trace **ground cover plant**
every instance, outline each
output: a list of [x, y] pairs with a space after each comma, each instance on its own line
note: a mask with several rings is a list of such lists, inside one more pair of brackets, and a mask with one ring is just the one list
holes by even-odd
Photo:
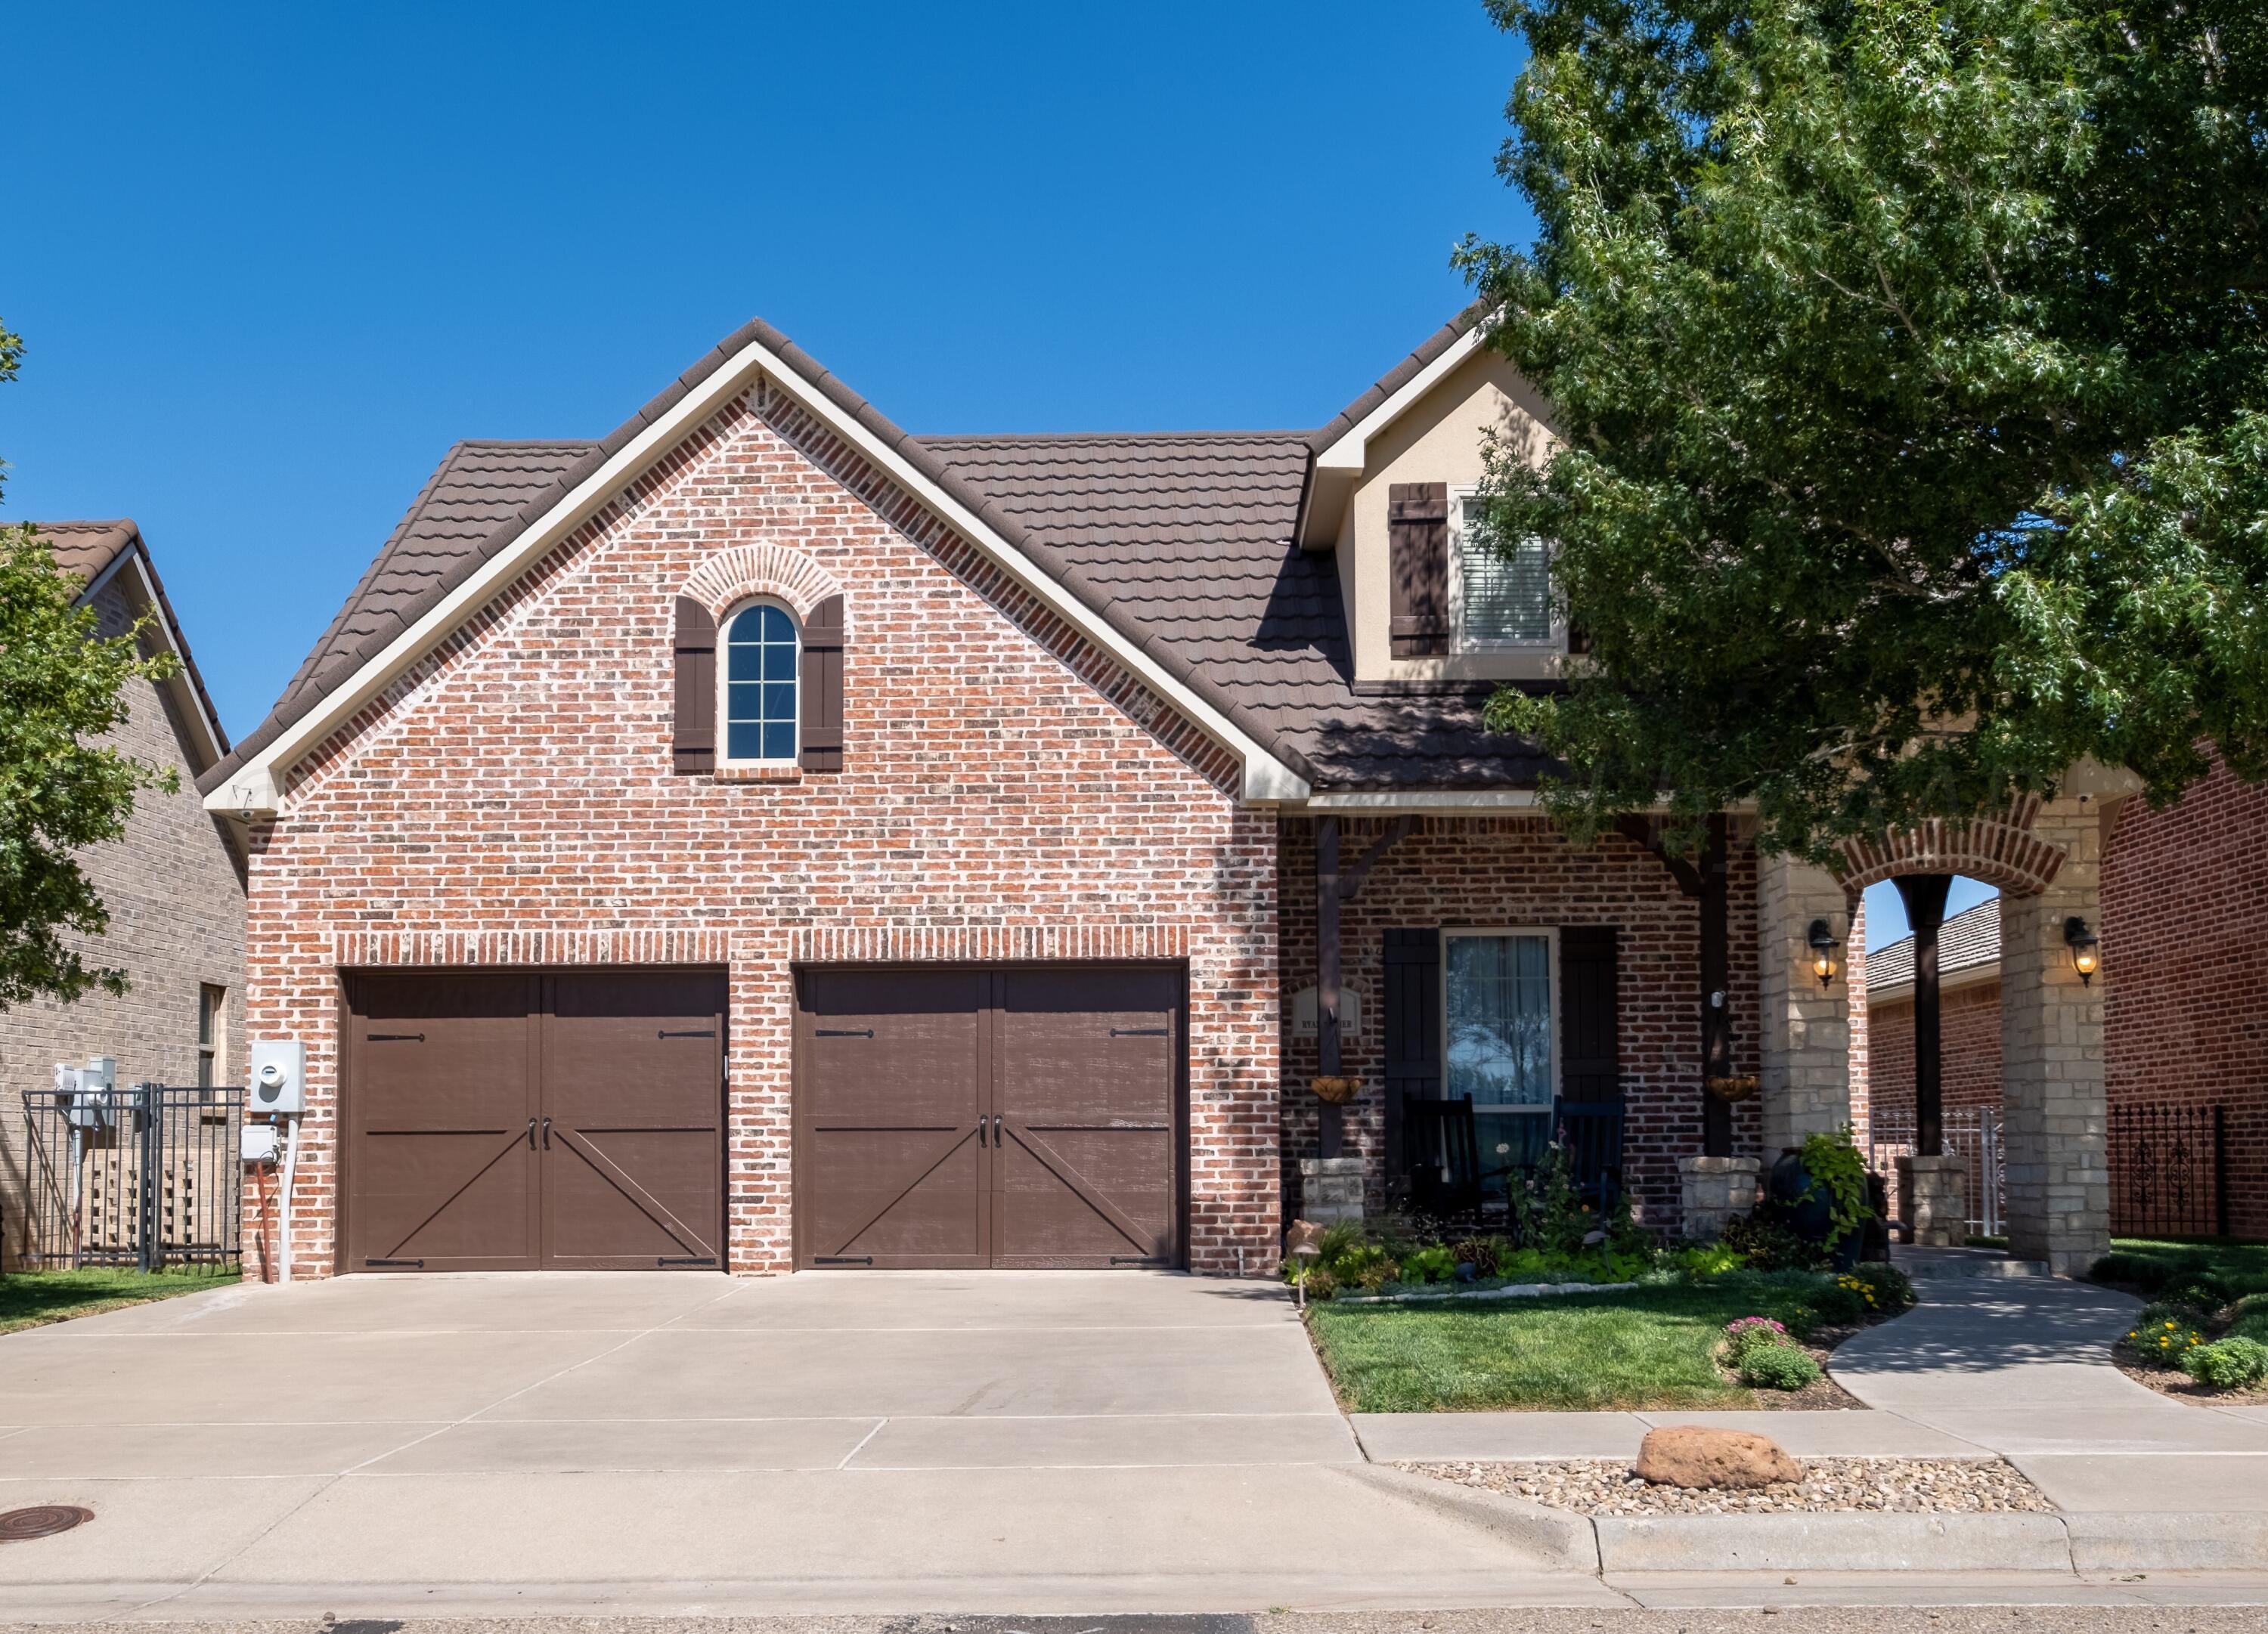
[[2150, 1302], [2117, 1345], [2118, 1358], [2126, 1368], [2160, 1384], [2179, 1378], [2192, 1389], [2211, 1392], [2268, 1389], [2268, 1245], [2218, 1240], [2121, 1239], [2091, 1270], [2092, 1279], [2139, 1294]]
[[102, 1268], [50, 1271], [20, 1271], [0, 1277], [0, 1335], [217, 1286], [221, 1279], [210, 1271], [144, 1273], [132, 1270]]

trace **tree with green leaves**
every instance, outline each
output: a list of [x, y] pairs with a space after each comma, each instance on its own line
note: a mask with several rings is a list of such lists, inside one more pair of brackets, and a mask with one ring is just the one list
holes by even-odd
[[[48, 547], [28, 526], [0, 527], [0, 1008], [43, 994], [68, 1002], [93, 989], [124, 992], [126, 972], [88, 961], [89, 950], [107, 928], [108, 915], [77, 857], [83, 848], [122, 838], [139, 790], [176, 788], [176, 774], [96, 740], [127, 721], [126, 686], [136, 679], [163, 680], [173, 672], [171, 653], [142, 654], [139, 630], [104, 638], [93, 609], [79, 605], [80, 582], [58, 569]], [[0, 382], [15, 378], [23, 351], [19, 337], [0, 327]]]
[[1706, 811], [1750, 805], [1767, 846], [1823, 858], [1841, 837], [1989, 811], [2022, 792], [2046, 792], [2083, 756], [2135, 773], [2154, 800], [2170, 800], [2220, 756], [2248, 779], [2268, 771], [2268, 7], [2246, 0], [1487, 0], [1529, 46], [1498, 166], [1534, 206], [1540, 232], [1528, 250], [1468, 239], [1458, 259], [1492, 313], [1488, 336], [1555, 405], [1556, 452], [1540, 469], [1499, 456], [1485, 490], [1485, 524], [1502, 540], [1553, 540], [1558, 589], [1590, 654], [1564, 692], [1498, 696], [1492, 723], [1542, 740], [1569, 768], [1548, 799], [1580, 830], [1668, 798], [1690, 836]]

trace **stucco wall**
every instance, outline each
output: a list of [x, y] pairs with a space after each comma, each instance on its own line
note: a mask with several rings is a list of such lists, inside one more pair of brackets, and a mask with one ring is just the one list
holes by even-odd
[[[818, 424], [761, 389], [725, 408], [624, 507], [610, 507], [499, 600], [465, 640], [400, 684], [379, 717], [330, 744], [287, 792], [284, 815], [259, 831], [251, 888], [252, 1027], [307, 1041], [310, 1082], [296, 1263], [320, 1271], [332, 1261], [337, 1193], [335, 970], [342, 964], [725, 960], [731, 969], [727, 1256], [733, 1271], [784, 1270], [791, 1253], [790, 1043], [792, 961], [1130, 956], [1185, 959], [1190, 977], [1191, 1262], [1211, 1271], [1270, 1266], [1278, 1244], [1273, 819], [1236, 804], [1233, 763], [865, 467]], [[845, 659], [845, 770], [738, 782], [671, 772], [671, 615], [677, 592], [715, 552], [764, 541], [805, 553], [844, 587], [850, 638]]]
[[[11, 1264], [24, 1245], [26, 1182], [31, 1159], [23, 1115], [23, 1094], [48, 1091], [57, 1061], [77, 1064], [100, 1054], [116, 1058], [118, 1083], [195, 1084], [200, 983], [223, 986], [230, 992], [220, 1079], [240, 1082], [242, 1066], [245, 897], [239, 874], [213, 819], [202, 808], [165, 692], [147, 682], [130, 682], [128, 720], [110, 740], [132, 755], [178, 769], [182, 786], [174, 793], [141, 793], [123, 841], [88, 849], [81, 862], [111, 915], [109, 933], [85, 949], [91, 960], [126, 970], [132, 985], [121, 997], [96, 991], [67, 1006], [43, 998], [0, 1013], [0, 1250]], [[95, 598], [105, 634], [121, 634], [133, 623], [131, 613], [115, 580]]]

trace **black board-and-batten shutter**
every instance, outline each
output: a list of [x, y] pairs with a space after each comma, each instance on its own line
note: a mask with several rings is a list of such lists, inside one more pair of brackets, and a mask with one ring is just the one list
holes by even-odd
[[705, 606], [692, 598], [681, 596], [676, 600], [674, 650], [674, 709], [673, 742], [674, 771], [680, 774], [712, 773], [716, 766], [717, 658], [717, 625]]
[[1402, 1108], [1404, 1098], [1438, 1100], [1443, 1093], [1443, 1063], [1440, 933], [1437, 927], [1387, 930], [1383, 932], [1381, 1047], [1383, 1059], [1386, 1161], [1388, 1186], [1397, 1186], [1404, 1178]]
[[1559, 931], [1561, 1068], [1560, 1092], [1563, 1101], [1594, 1106], [1619, 1104], [1623, 1098], [1619, 1066], [1618, 995], [1618, 936], [1615, 926], [1565, 926]]
[[836, 595], [820, 603], [806, 621], [802, 630], [799, 710], [800, 765], [807, 771], [839, 771], [843, 766], [843, 671], [845, 640], [843, 597]]
[[1396, 658], [1445, 656], [1450, 649], [1447, 545], [1447, 487], [1446, 483], [1395, 483], [1388, 486], [1388, 522], [1391, 585], [1390, 617], [1390, 656]]

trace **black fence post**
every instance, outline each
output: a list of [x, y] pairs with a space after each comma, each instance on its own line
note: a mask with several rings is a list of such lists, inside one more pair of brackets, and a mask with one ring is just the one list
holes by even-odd
[[147, 1083], [134, 1089], [134, 1115], [138, 1120], [141, 1172], [138, 1190], [138, 1264], [144, 1274], [153, 1271], [157, 1236], [157, 1201], [159, 1139], [158, 1098]]

